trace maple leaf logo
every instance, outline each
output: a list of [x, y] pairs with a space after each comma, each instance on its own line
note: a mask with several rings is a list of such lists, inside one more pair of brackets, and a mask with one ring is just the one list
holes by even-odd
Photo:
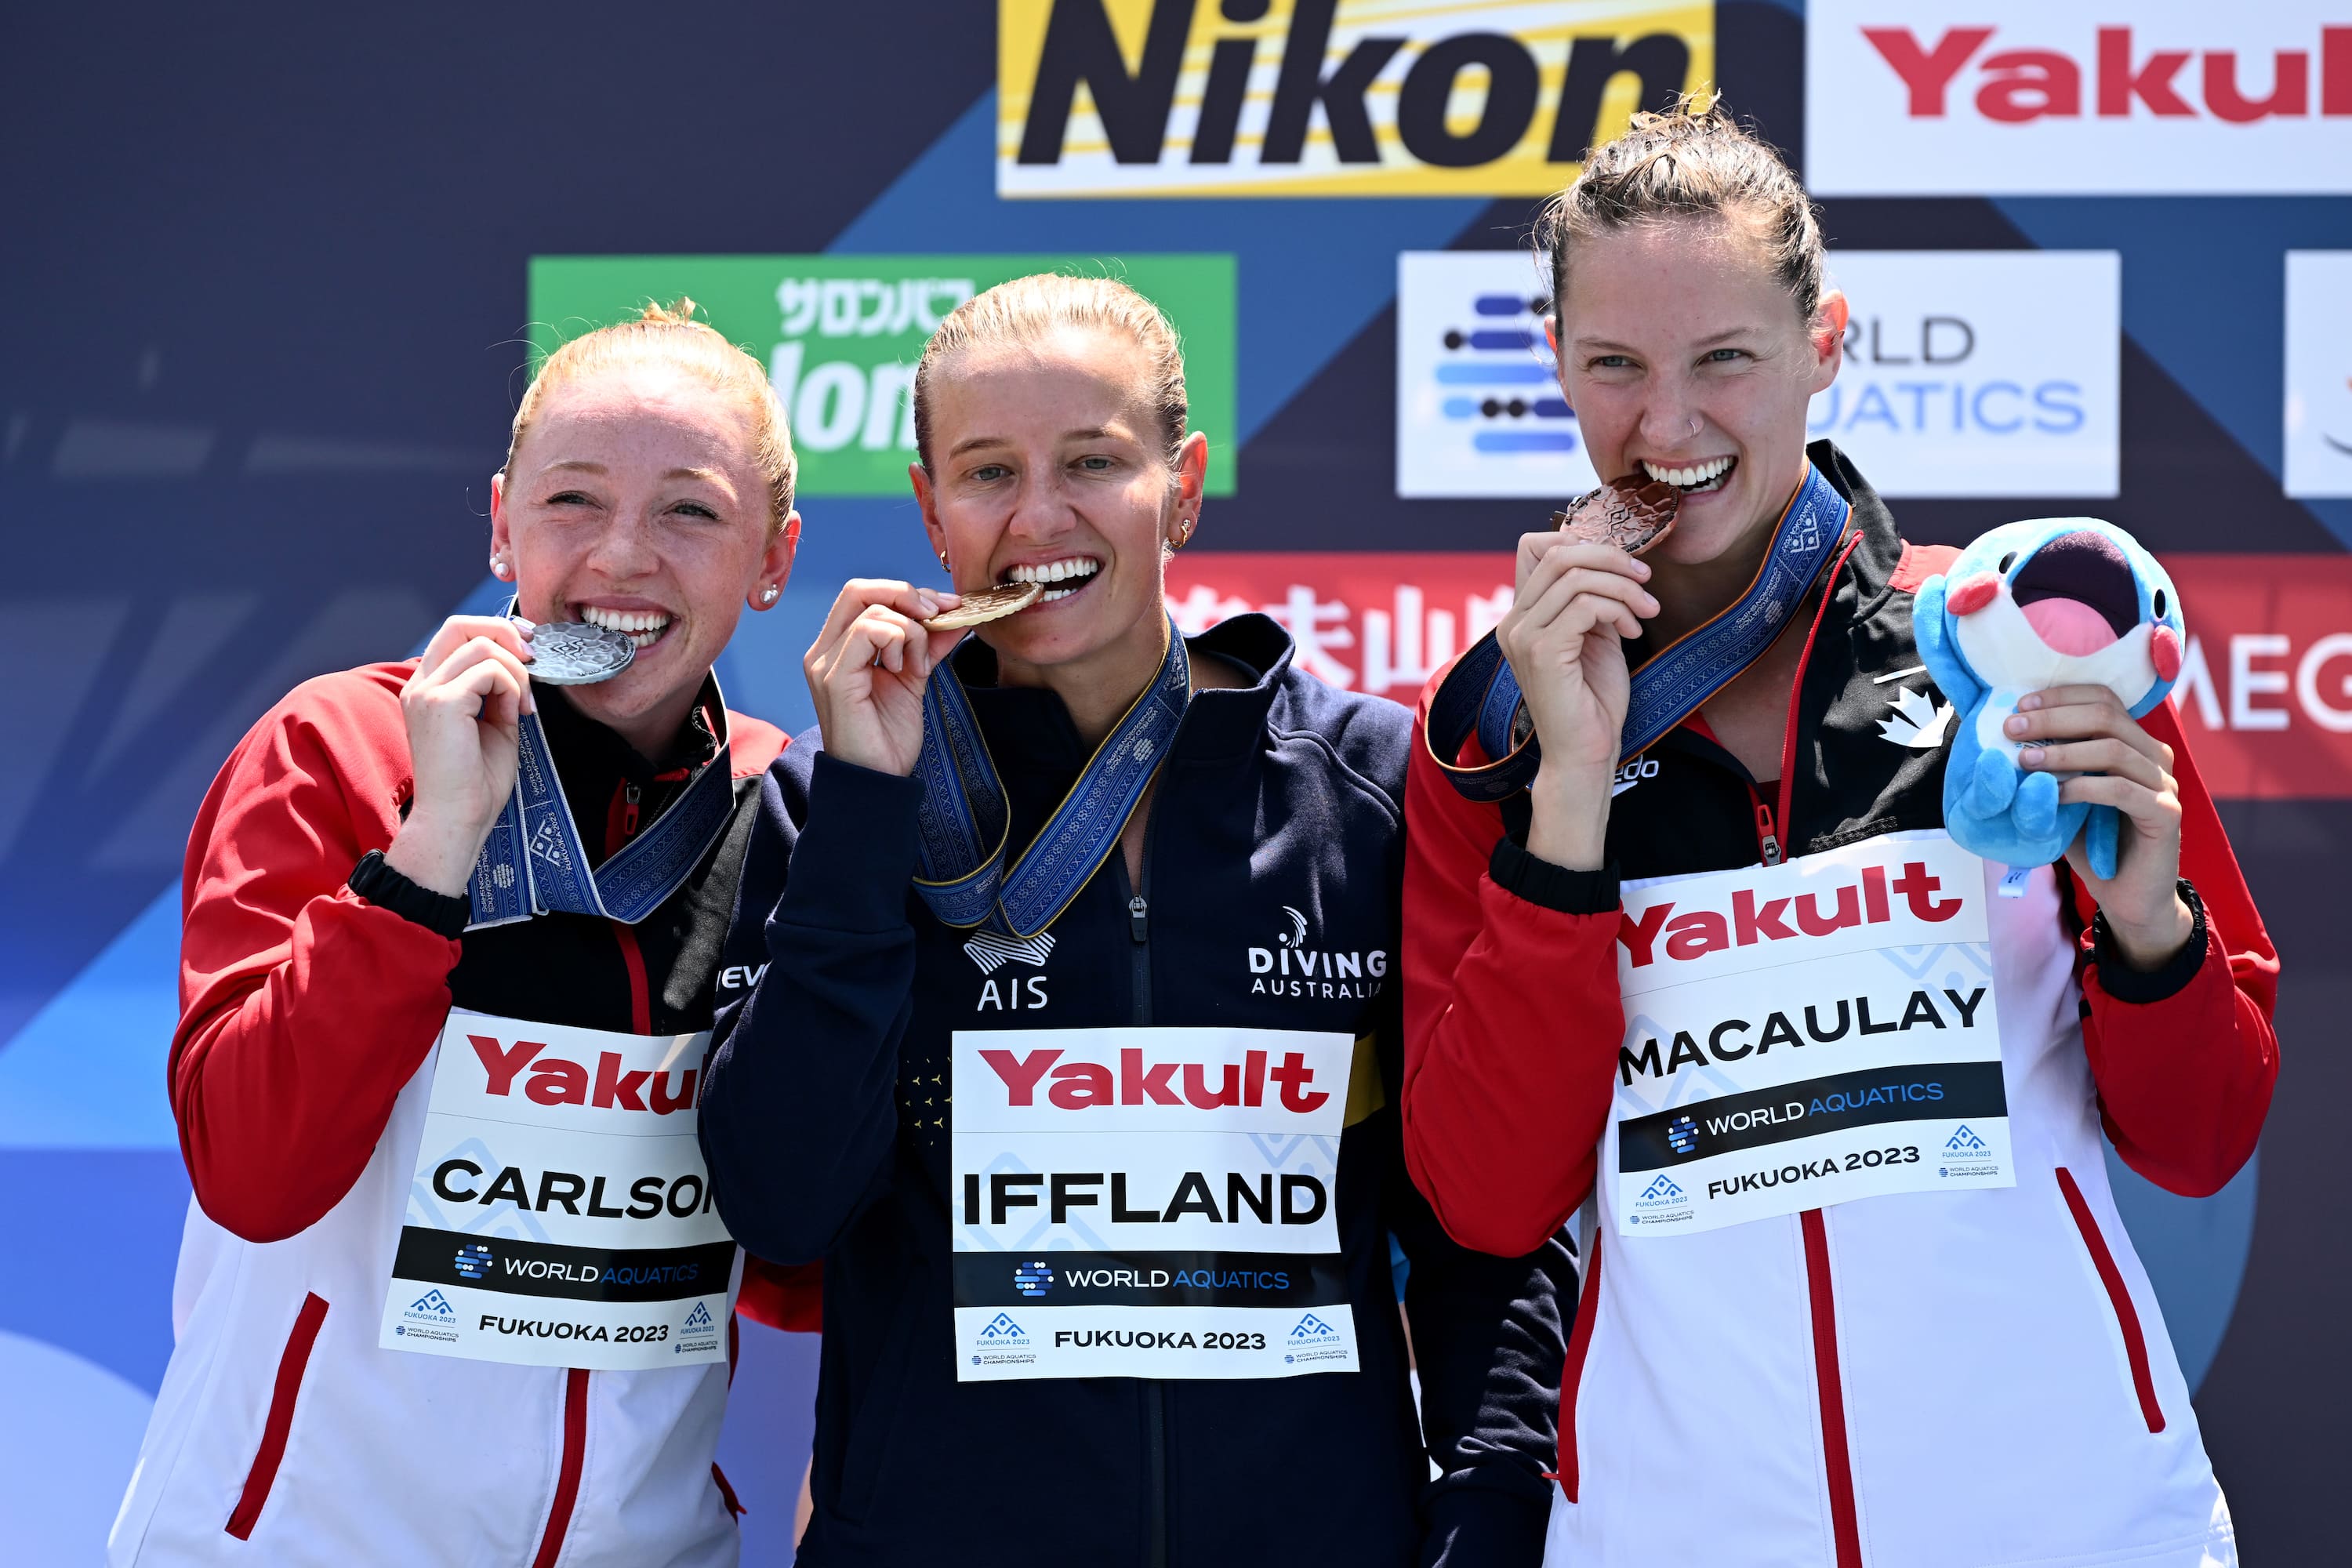
[[1889, 702], [1896, 710], [1895, 716], [1878, 721], [1883, 738], [1893, 743], [1917, 750], [1933, 750], [1941, 745], [1955, 710], [1948, 704], [1938, 706], [1929, 695], [1914, 691], [1902, 687]]

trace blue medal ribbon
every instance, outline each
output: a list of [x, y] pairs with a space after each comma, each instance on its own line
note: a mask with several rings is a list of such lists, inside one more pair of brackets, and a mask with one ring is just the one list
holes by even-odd
[[538, 713], [520, 719], [517, 781], [478, 858], [469, 884], [472, 930], [510, 923], [557, 910], [635, 924], [653, 912], [676, 890], [725, 830], [734, 801], [725, 707], [714, 680], [706, 689], [718, 719], [719, 743], [715, 753], [661, 815], [602, 865], [592, 869], [573, 820]]
[[[1783, 512], [1756, 578], [1732, 605], [1655, 655], [1633, 674], [1619, 755], [1629, 760], [1654, 743], [1736, 678], [1769, 647], [1832, 557], [1851, 513], [1851, 505], [1809, 461], [1803, 479]], [[1448, 673], [1431, 704], [1423, 742], [1457, 792], [1473, 800], [1497, 802], [1528, 786], [1540, 765], [1540, 748], [1530, 728], [1523, 740], [1515, 739], [1521, 689], [1491, 630], [1467, 651]], [[1478, 768], [1456, 765], [1462, 746], [1474, 731], [1490, 763]]]
[[924, 736], [914, 773], [925, 786], [918, 815], [919, 870], [913, 886], [940, 921], [957, 929], [984, 928], [1024, 941], [1045, 930], [1087, 885], [1118, 843], [1120, 833], [1169, 752], [1190, 698], [1189, 657], [1171, 619], [1167, 653], [1156, 676], [1106, 737], [1029, 847], [1006, 868], [1010, 815], [1004, 792], [951, 659], [935, 668], [924, 695]]

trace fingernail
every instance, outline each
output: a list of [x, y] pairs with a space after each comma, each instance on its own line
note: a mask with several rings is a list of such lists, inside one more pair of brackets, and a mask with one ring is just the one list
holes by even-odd
[[2042, 699], [2039, 692], [2028, 694], [2021, 698], [2016, 706], [2020, 712], [2035, 710], [2042, 706]]
[[2026, 722], [2021, 717], [2012, 716], [2004, 722], [2005, 732], [2011, 736], [2022, 736], [2026, 731], [2028, 727]]

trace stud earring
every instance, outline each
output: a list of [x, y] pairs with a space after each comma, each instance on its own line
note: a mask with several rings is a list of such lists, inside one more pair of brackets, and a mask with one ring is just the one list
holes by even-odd
[[512, 575], [512, 570], [503, 556], [494, 554], [490, 559], [489, 564], [492, 575], [501, 581], [509, 580]]
[[772, 584], [761, 590], [761, 598], [762, 605], [772, 605], [779, 596], [779, 589]]

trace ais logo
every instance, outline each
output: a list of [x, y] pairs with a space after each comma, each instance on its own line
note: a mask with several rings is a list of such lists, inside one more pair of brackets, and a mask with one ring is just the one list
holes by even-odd
[[1010, 197], [1232, 195], [1543, 195], [1565, 185], [1588, 146], [1616, 135], [1636, 107], [1651, 108], [1714, 77], [1712, 7], [1576, 1], [1510, 4], [1433, 0], [1408, 7], [1387, 0], [999, 0], [998, 195]]

